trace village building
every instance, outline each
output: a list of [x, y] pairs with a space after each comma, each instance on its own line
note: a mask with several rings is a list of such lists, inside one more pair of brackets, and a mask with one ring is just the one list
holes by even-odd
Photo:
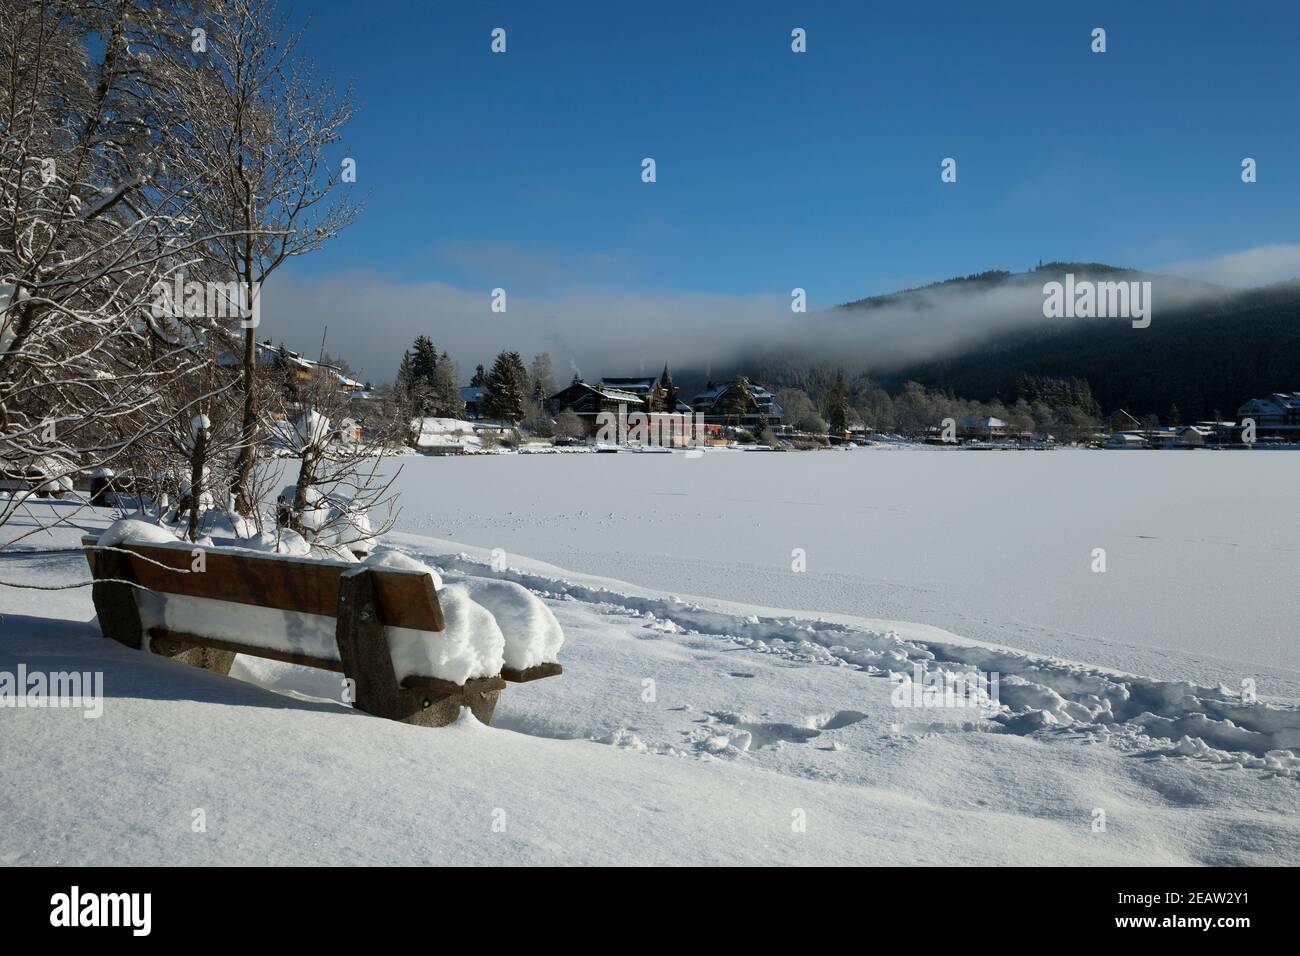
[[458, 395], [465, 406], [465, 418], [469, 420], [482, 420], [485, 416], [485, 388], [478, 386], [457, 388]]
[[1009, 426], [1006, 421], [992, 416], [981, 416], [965, 415], [957, 423], [957, 438], [987, 441], [1007, 438], [1009, 434]]
[[1277, 392], [1266, 398], [1251, 399], [1239, 407], [1237, 414], [1243, 421], [1248, 418], [1255, 422], [1256, 442], [1300, 442], [1300, 392], [1283, 393]]
[[[600, 430], [603, 412], [625, 421], [635, 413], [650, 415], [689, 415], [693, 409], [679, 399], [679, 390], [673, 383], [669, 369], [666, 365], [659, 376], [621, 377], [603, 377], [598, 384], [588, 383], [576, 377], [570, 385], [549, 397], [545, 403], [546, 411], [554, 416], [567, 409], [573, 411], [581, 420], [588, 435], [595, 435]], [[673, 444], [686, 442], [688, 429], [684, 422], [671, 430]]]
[[1215, 433], [1214, 429], [1203, 425], [1190, 425], [1175, 430], [1175, 447], [1203, 447], [1214, 439]]
[[595, 435], [600, 426], [599, 417], [603, 412], [618, 416], [622, 406], [624, 413], [646, 410], [643, 396], [604, 385], [595, 385], [576, 379], [571, 384], [548, 398], [545, 404], [547, 412], [554, 416], [567, 409], [572, 411], [581, 421], [587, 434]]
[[650, 413], [658, 412], [689, 413], [692, 409], [679, 399], [679, 391], [672, 381], [669, 369], [666, 364], [659, 377], [602, 377], [599, 388], [631, 394], [640, 398], [641, 406], [632, 410]]
[[[702, 417], [707, 424], [732, 425], [753, 429], [766, 425], [776, 425], [781, 422], [784, 412], [774, 395], [767, 389], [752, 382], [748, 386], [748, 396], [741, 402], [735, 397], [736, 381], [721, 384], [708, 383], [705, 390], [695, 396], [691, 403], [692, 410]], [[735, 410], [737, 404], [743, 404], [743, 411]]]
[[1119, 409], [1111, 414], [1107, 421], [1108, 428], [1111, 433], [1120, 433], [1137, 431], [1142, 428], [1141, 422], [1125, 410]]
[[[351, 394], [366, 392], [366, 385], [347, 376], [336, 366], [310, 360], [282, 345], [274, 346], [269, 339], [256, 345], [255, 363], [259, 374], [281, 374], [290, 382], [298, 386], [306, 386], [321, 378], [333, 383], [339, 390]], [[217, 363], [220, 367], [237, 371], [243, 364], [242, 354], [224, 352], [217, 357]]]
[[[284, 389], [287, 404], [284, 411], [272, 410], [271, 418], [279, 423], [287, 421], [286, 410], [290, 418], [300, 413], [303, 391], [319, 383], [331, 385], [348, 398], [352, 416], [339, 425], [343, 432], [357, 440], [362, 436], [364, 423], [367, 417], [378, 412], [380, 403], [365, 383], [350, 378], [337, 366], [308, 359], [282, 345], [274, 346], [269, 339], [255, 344], [255, 362], [258, 376], [266, 376], [280, 383]], [[217, 356], [217, 365], [234, 375], [238, 375], [243, 364], [242, 353], [223, 352]]]

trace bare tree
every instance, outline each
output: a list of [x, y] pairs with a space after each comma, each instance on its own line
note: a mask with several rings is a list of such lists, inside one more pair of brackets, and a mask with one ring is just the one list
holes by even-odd
[[559, 412], [555, 419], [554, 431], [558, 437], [569, 438], [579, 438], [586, 434], [586, 429], [580, 417], [570, 408], [565, 408]]
[[[0, 463], [7, 472], [33, 461], [58, 461], [59, 480], [124, 459], [177, 413], [161, 399], [168, 386], [202, 368], [203, 319], [158, 313], [158, 294], [202, 241], [194, 220], [195, 183], [174, 160], [191, 122], [170, 96], [188, 37], [170, 9], [142, 3], [81, 3], [70, 0], [0, 0], [0, 235]], [[0, 505], [0, 525], [8, 520], [32, 489], [19, 489]]]
[[[374, 538], [390, 529], [395, 518], [395, 496], [391, 490], [400, 468], [387, 475], [383, 465], [396, 436], [380, 427], [363, 433], [353, 414], [349, 397], [329, 369], [318, 366], [308, 382], [299, 387], [297, 400], [282, 402], [275, 438], [281, 449], [300, 462], [295, 483], [283, 490], [278, 502], [277, 524], [301, 534], [314, 547], [327, 552], [368, 551]], [[392, 422], [394, 433], [401, 423]]]
[[[357, 208], [334, 190], [343, 177], [330, 171], [324, 156], [351, 113], [350, 101], [313, 80], [300, 54], [300, 42], [264, 0], [0, 0], [0, 477], [13, 491], [0, 499], [0, 525], [40, 489], [70, 487], [72, 475], [119, 469], [137, 504], [198, 539], [207, 500], [225, 507], [230, 491], [260, 531], [264, 502], [278, 470], [253, 468], [272, 419], [260, 411], [277, 389], [257, 368], [257, 294], [266, 278], [289, 258], [312, 251], [354, 217]], [[385, 480], [361, 476], [361, 455], [341, 456], [332, 445], [310, 445], [308, 487], [358, 486], [362, 504], [382, 500]]]
[[302, 53], [302, 33], [291, 31], [271, 0], [214, 0], [206, 24], [206, 69], [196, 70], [181, 96], [191, 113], [205, 118], [194, 129], [185, 165], [211, 187], [198, 206], [198, 216], [212, 240], [202, 247], [207, 265], [237, 282], [252, 316], [242, 323], [241, 387], [243, 392], [241, 441], [230, 484], [239, 510], [246, 515], [254, 509], [247, 492], [262, 428], [256, 387], [258, 298], [263, 282], [288, 259], [313, 251], [354, 219], [359, 207], [339, 190], [348, 159], [336, 170], [325, 157], [354, 111], [350, 91], [337, 97], [328, 84], [317, 81]]

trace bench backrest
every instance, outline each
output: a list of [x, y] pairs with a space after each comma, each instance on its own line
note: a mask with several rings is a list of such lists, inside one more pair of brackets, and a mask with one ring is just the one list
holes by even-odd
[[[337, 617], [340, 576], [355, 564], [226, 551], [213, 548], [204, 549], [205, 571], [191, 571], [194, 560], [189, 543], [180, 542], [178, 547], [135, 544], [123, 544], [135, 583], [158, 593], [209, 599], [331, 617]], [[445, 623], [432, 578], [416, 570], [372, 568], [380, 617], [384, 625], [435, 632], [444, 630]], [[82, 542], [93, 572], [95, 564], [95, 538], [86, 537]]]

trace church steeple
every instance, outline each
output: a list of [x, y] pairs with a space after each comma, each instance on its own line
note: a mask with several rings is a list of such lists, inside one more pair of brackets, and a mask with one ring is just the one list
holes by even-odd
[[676, 411], [678, 395], [678, 389], [673, 385], [670, 372], [666, 363], [661, 375], [659, 384], [663, 394], [663, 410], [667, 412], [672, 413]]

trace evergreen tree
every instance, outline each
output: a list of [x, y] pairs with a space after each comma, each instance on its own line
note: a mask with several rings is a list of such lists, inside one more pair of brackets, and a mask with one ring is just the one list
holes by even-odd
[[826, 402], [827, 418], [831, 435], [837, 437], [842, 437], [847, 428], [849, 401], [848, 389], [842, 371], [837, 371], [835, 380], [828, 393]]
[[427, 336], [421, 335], [414, 342], [413, 349], [404, 355], [404, 370], [399, 368], [399, 387], [405, 392], [405, 399], [412, 417], [424, 417], [437, 415], [436, 382], [438, 359], [436, 348]]
[[719, 404], [719, 410], [729, 419], [738, 418], [746, 413], [753, 402], [748, 379], [742, 375], [737, 375], [733, 382], [722, 395]]
[[403, 423], [403, 434], [410, 430], [410, 422], [415, 416], [415, 409], [411, 391], [413, 383], [412, 361], [410, 351], [405, 351], [395, 379], [392, 400], [393, 413], [399, 421]]
[[438, 354], [435, 346], [427, 336], [421, 335], [415, 340], [412, 361], [412, 371], [414, 379], [426, 382], [431, 385], [438, 360]]
[[481, 388], [485, 386], [486, 380], [485, 370], [483, 364], [477, 364], [475, 373], [470, 382], [471, 387]]
[[486, 376], [484, 387], [486, 391], [484, 404], [489, 417], [516, 424], [524, 417], [524, 408], [527, 395], [528, 375], [519, 352], [500, 352]]
[[536, 405], [542, 406], [557, 390], [552, 371], [552, 361], [549, 353], [542, 353], [534, 356], [529, 372], [528, 394]]
[[465, 405], [460, 396], [456, 383], [456, 367], [444, 350], [435, 368], [430, 389], [430, 401], [436, 416], [448, 418], [462, 418], [465, 412]]

